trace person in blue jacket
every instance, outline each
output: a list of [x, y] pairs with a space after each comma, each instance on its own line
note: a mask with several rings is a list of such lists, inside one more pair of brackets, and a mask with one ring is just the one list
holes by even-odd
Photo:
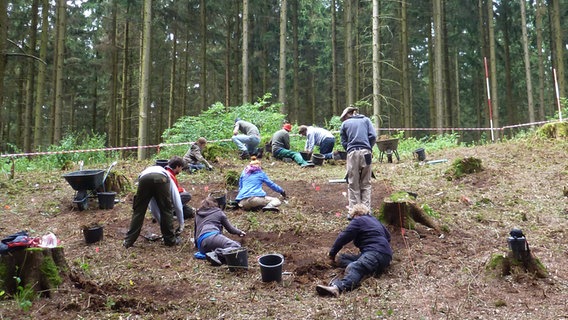
[[390, 243], [391, 237], [389, 232], [375, 217], [371, 215], [368, 208], [362, 204], [355, 204], [351, 211], [351, 220], [348, 226], [339, 234], [329, 252], [329, 258], [334, 262], [339, 251], [346, 245], [352, 241], [356, 247], [360, 250], [360, 254], [356, 255], [352, 254], [341, 254], [337, 262], [338, 265], [346, 268], [343, 279], [335, 280], [329, 286], [321, 285], [316, 285], [316, 290], [319, 295], [338, 297], [341, 292], [352, 290], [359, 286], [360, 282], [367, 276], [382, 274], [389, 265], [392, 259], [393, 252]]
[[235, 199], [238, 203], [238, 206], [246, 210], [251, 210], [261, 208], [265, 211], [278, 211], [278, 206], [282, 205], [280, 199], [268, 196], [262, 187], [265, 184], [274, 191], [282, 195], [283, 198], [286, 198], [286, 193], [282, 188], [271, 180], [261, 168], [261, 162], [253, 156], [250, 163], [244, 169], [241, 174], [239, 181], [239, 191]]

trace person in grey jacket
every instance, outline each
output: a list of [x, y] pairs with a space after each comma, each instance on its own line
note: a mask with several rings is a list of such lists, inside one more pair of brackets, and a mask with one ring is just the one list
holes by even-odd
[[235, 118], [235, 124], [233, 130], [233, 135], [232, 140], [240, 151], [241, 151], [240, 156], [241, 159], [248, 159], [252, 154], [260, 158], [262, 155], [262, 149], [257, 149], [260, 142], [260, 136], [259, 129], [255, 125], [250, 122], [242, 120], [239, 118]]
[[372, 148], [375, 144], [376, 140], [376, 132], [374, 127], [369, 118], [359, 114], [356, 107], [351, 106], [344, 109], [340, 117], [342, 124], [340, 130], [341, 143], [347, 154], [347, 159], [346, 163], [347, 169], [348, 191], [348, 206], [351, 210], [356, 203], [362, 203], [371, 209], [371, 194], [372, 188], [371, 184], [372, 170]]
[[205, 255], [208, 261], [213, 265], [219, 266], [224, 263], [223, 253], [242, 247], [239, 243], [223, 235], [223, 227], [230, 233], [243, 237], [247, 234], [235, 227], [230, 223], [225, 213], [220, 209], [216, 201], [213, 197], [209, 196], [202, 201], [201, 206], [196, 213], [194, 234], [195, 244], [200, 254]]

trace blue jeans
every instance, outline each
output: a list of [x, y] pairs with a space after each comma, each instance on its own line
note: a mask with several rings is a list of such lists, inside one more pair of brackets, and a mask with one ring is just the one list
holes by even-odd
[[381, 274], [390, 264], [392, 257], [382, 253], [374, 251], [370, 251], [359, 255], [346, 254], [342, 254], [339, 259], [339, 266], [346, 266], [344, 277], [340, 280], [333, 281], [333, 285], [337, 286], [340, 292], [353, 290], [355, 288], [359, 286], [364, 277]]
[[333, 137], [328, 137], [323, 140], [320, 145], [319, 148], [320, 153], [325, 156], [325, 159], [331, 159], [333, 158], [333, 154], [332, 152], [335, 145], [335, 138]]
[[200, 170], [205, 168], [205, 165], [201, 163], [196, 163], [198, 164], [189, 164], [189, 169], [192, 170]]
[[249, 136], [242, 134], [238, 134], [240, 135], [235, 135], [232, 137], [232, 141], [236, 144], [237, 148], [241, 151], [245, 151], [249, 153], [251, 155], [256, 154], [257, 150], [257, 148], [260, 142], [260, 138], [257, 136]]

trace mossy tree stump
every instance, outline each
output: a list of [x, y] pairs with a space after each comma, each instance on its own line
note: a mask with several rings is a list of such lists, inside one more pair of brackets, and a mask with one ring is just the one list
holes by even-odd
[[545, 266], [541, 263], [539, 259], [533, 256], [530, 250], [525, 251], [521, 251], [517, 256], [510, 250], [507, 255], [498, 254], [494, 254], [490, 260], [487, 266], [488, 269], [500, 271], [501, 276], [524, 274], [523, 273], [534, 275], [538, 278], [545, 278], [549, 275]]
[[118, 194], [128, 192], [132, 190], [132, 187], [129, 179], [123, 174], [118, 173], [111, 170], [108, 174], [104, 182], [104, 190], [116, 192]]
[[64, 256], [64, 252], [62, 247], [54, 248], [29, 248], [15, 251], [5, 255], [0, 255], [0, 291], [4, 291], [9, 294], [15, 294], [19, 291], [18, 287], [25, 288], [30, 288], [37, 293], [45, 297], [50, 297], [52, 291], [60, 285], [68, 272], [69, 268]]
[[406, 192], [398, 192], [385, 199], [380, 210], [384, 222], [390, 225], [410, 229], [414, 229], [415, 224], [418, 223], [433, 229], [440, 234], [440, 229], [438, 226], [417, 204], [414, 196]]

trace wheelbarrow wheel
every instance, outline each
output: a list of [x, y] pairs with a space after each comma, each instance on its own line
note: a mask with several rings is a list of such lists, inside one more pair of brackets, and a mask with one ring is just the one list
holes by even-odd
[[88, 197], [83, 200], [84, 201], [77, 202], [77, 204], [79, 211], [83, 211], [87, 209], [88, 207]]

